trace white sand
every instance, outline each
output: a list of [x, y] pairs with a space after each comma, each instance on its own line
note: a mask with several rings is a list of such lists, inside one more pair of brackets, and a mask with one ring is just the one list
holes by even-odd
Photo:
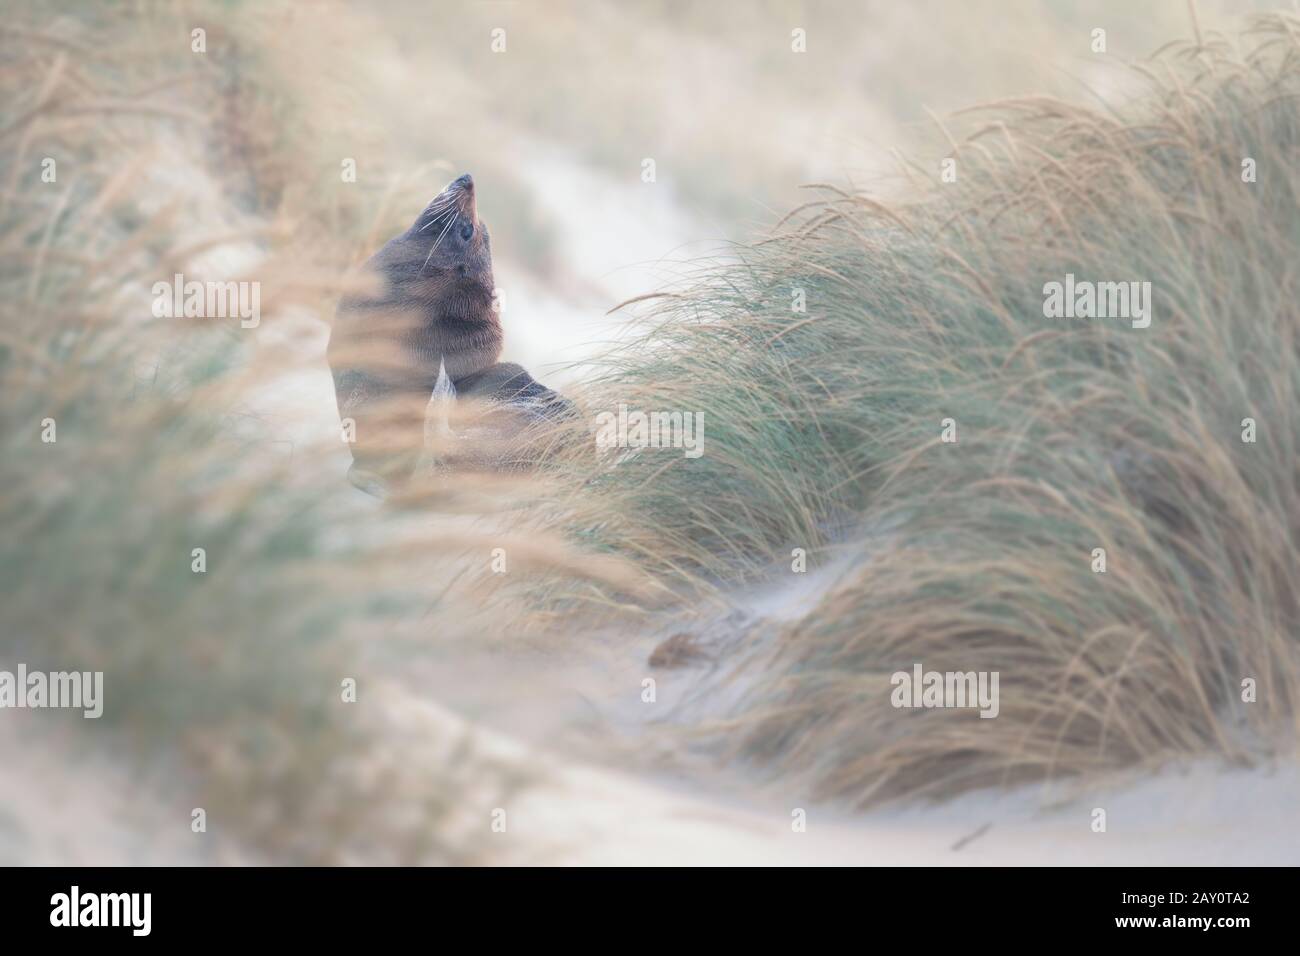
[[[490, 832], [492, 806], [464, 807], [465, 816], [481, 821], [488, 847], [501, 862], [625, 865], [1290, 865], [1300, 864], [1300, 830], [1295, 825], [1300, 798], [1300, 767], [1291, 762], [1271, 770], [1222, 771], [1207, 764], [1071, 794], [1026, 788], [1009, 793], [975, 793], [943, 805], [897, 807], [853, 815], [823, 809], [795, 793], [758, 802], [684, 793], [684, 788], [595, 768], [480, 728], [474, 734], [476, 751], [544, 769], [547, 779], [506, 802], [506, 832]], [[0, 774], [0, 865], [194, 865], [268, 862], [217, 827], [204, 834], [192, 834], [182, 781], [145, 781], [82, 740], [36, 724], [51, 715], [29, 713], [0, 723], [0, 748], [7, 772]], [[468, 726], [439, 706], [407, 701], [406, 714], [439, 736]], [[1107, 831], [1099, 834], [1091, 829], [1095, 806], [1107, 810]], [[806, 810], [806, 831], [794, 832], [792, 813], [797, 807]]]

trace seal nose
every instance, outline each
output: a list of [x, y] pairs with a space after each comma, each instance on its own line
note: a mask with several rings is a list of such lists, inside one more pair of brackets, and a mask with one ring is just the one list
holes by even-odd
[[452, 182], [448, 188], [456, 196], [461, 213], [472, 223], [477, 220], [476, 199], [473, 178], [469, 173], [462, 175]]

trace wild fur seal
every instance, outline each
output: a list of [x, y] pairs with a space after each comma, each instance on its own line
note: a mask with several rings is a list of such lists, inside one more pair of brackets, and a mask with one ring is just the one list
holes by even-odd
[[410, 476], [421, 457], [425, 433], [425, 410], [436, 390], [445, 397], [511, 405], [530, 417], [553, 417], [570, 413], [568, 401], [534, 380], [521, 365], [497, 362], [503, 347], [503, 333], [495, 303], [489, 230], [478, 217], [474, 181], [467, 173], [448, 184], [425, 208], [406, 231], [387, 242], [363, 267], [377, 280], [372, 294], [345, 296], [339, 304], [327, 349], [339, 414], [355, 460], [348, 476], [363, 490], [374, 491], [374, 478], [397, 483]]

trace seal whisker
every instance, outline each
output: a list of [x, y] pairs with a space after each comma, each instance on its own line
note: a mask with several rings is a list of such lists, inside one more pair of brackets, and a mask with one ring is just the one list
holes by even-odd
[[450, 219], [435, 241], [432, 251], [436, 250], [444, 237], [460, 218], [460, 214], [458, 210], [455, 215]]
[[436, 212], [436, 215], [433, 215], [425, 225], [420, 228], [420, 232], [424, 231], [444, 217], [451, 210], [442, 210]]
[[418, 231], [423, 232], [431, 226], [435, 224], [446, 215], [451, 212], [454, 207], [451, 197], [447, 197], [438, 202], [437, 197], [426, 209], [426, 214], [430, 216], [429, 221]]
[[431, 248], [421, 268], [421, 271], [426, 268], [433, 254], [436, 250], [442, 239], [459, 217], [459, 212], [454, 217], [450, 218]]

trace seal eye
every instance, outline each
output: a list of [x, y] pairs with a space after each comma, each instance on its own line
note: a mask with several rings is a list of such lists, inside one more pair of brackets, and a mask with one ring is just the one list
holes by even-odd
[[467, 242], [473, 234], [473, 226], [470, 224], [465, 224], [460, 231], [461, 238]]

